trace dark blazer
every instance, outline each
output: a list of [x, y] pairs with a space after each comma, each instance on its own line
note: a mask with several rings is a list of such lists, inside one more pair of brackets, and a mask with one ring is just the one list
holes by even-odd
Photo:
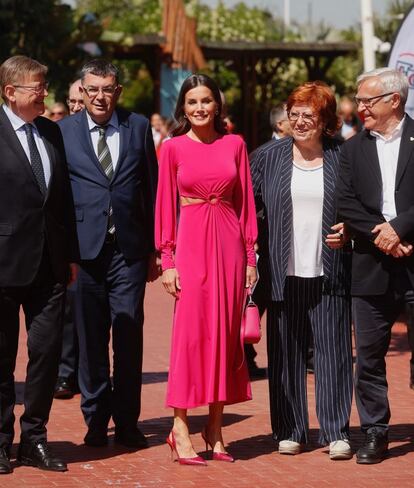
[[[375, 138], [365, 129], [345, 143], [342, 148], [340, 170], [338, 182], [338, 209], [355, 236], [352, 270], [352, 295], [371, 295], [384, 294], [388, 286], [390, 274], [398, 266], [406, 267], [411, 282], [414, 287], [414, 255], [407, 258], [394, 258], [377, 249], [372, 241], [376, 238], [370, 231], [377, 225], [386, 221], [381, 212], [382, 196], [382, 181]], [[401, 239], [414, 244], [414, 121], [407, 115], [404, 123], [398, 160], [396, 177], [395, 200], [397, 216], [389, 222]]]
[[26, 286], [32, 282], [39, 268], [45, 245], [47, 245], [52, 270], [57, 281], [65, 284], [68, 277], [68, 263], [78, 260], [75, 230], [73, 204], [61, 133], [57, 125], [43, 117], [36, 118], [34, 122], [45, 145], [51, 163], [51, 176], [46, 197], [43, 197], [38, 186], [29, 161], [4, 110], [0, 106], [0, 287]]
[[[291, 243], [292, 221], [291, 181], [292, 173], [293, 137], [287, 137], [267, 143], [257, 150], [251, 162], [253, 184], [257, 205], [263, 207], [266, 231], [268, 235], [268, 252], [271, 280], [271, 301], [282, 301], [286, 276]], [[338, 222], [335, 201], [335, 187], [339, 166], [339, 153], [340, 143], [330, 139], [325, 139], [323, 148], [324, 174], [324, 194], [322, 224], [322, 255], [324, 272], [323, 285], [323, 290], [325, 294], [343, 295], [349, 292], [350, 282], [350, 255], [348, 246], [344, 249], [332, 250], [325, 243], [326, 234], [332, 233], [331, 226]]]
[[118, 245], [125, 258], [133, 260], [143, 258], [155, 249], [154, 242], [154, 209], [157, 181], [158, 168], [149, 121], [143, 116], [117, 108], [120, 131], [119, 157], [112, 180], [108, 180], [94, 151], [89, 132], [86, 110], [59, 121], [63, 135], [75, 204], [76, 218], [81, 258], [83, 260], [95, 259], [102, 248], [107, 230], [108, 216], [108, 209], [111, 201]]

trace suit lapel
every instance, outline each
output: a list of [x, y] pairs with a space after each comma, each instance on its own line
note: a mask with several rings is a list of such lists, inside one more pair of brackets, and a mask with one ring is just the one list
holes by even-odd
[[56, 165], [57, 161], [56, 160], [56, 154], [54, 146], [50, 143], [41, 125], [36, 123], [36, 118], [34, 122], [43, 142], [47, 152], [49, 158], [50, 168], [50, 178], [49, 183], [47, 186], [47, 192], [45, 196], [45, 201], [47, 200], [49, 195], [51, 186], [52, 186], [54, 177], [55, 177]]
[[132, 129], [129, 123], [128, 112], [117, 110], [116, 112], [118, 117], [119, 131], [119, 154], [118, 159], [114, 173], [113, 178], [114, 179], [116, 178], [125, 159], [129, 145], [130, 140], [132, 132]]
[[[335, 198], [336, 168], [337, 167], [336, 154], [331, 148], [325, 145], [323, 149], [323, 174], [324, 192], [323, 201], [322, 224], [322, 242], [325, 242], [326, 235], [332, 232], [331, 227], [331, 222], [335, 221], [336, 215], [334, 202]], [[332, 260], [331, 257], [331, 249], [326, 245], [322, 245], [322, 255], [323, 267], [325, 276], [330, 276]]]
[[361, 148], [364, 156], [363, 159], [367, 166], [370, 170], [374, 177], [372, 182], [377, 184], [380, 189], [382, 188], [382, 180], [381, 173], [380, 169], [375, 137], [371, 136], [367, 130], [365, 136], [362, 140]]
[[414, 146], [414, 121], [406, 115], [406, 122], [405, 120], [401, 138], [399, 154], [397, 168], [395, 188], [398, 189], [401, 179], [402, 178], [406, 168], [409, 160], [413, 152]]
[[4, 138], [8, 147], [12, 149], [15, 154], [17, 158], [22, 164], [24, 168], [28, 175], [32, 178], [33, 182], [37, 185], [37, 181], [36, 180], [29, 161], [23, 148], [7, 116], [2, 108], [0, 108], [0, 137]]
[[[290, 251], [293, 218], [293, 214], [291, 190], [291, 186], [293, 162], [293, 138], [291, 138], [290, 143], [284, 146], [281, 156], [280, 165], [280, 185], [281, 199], [280, 201], [283, 214], [282, 224], [283, 222], [282, 239], [282, 249], [283, 269], [286, 270], [287, 268]], [[276, 187], [278, 181], [272, 180]], [[276, 211], [274, 215], [278, 215]]]
[[75, 130], [77, 137], [81, 145], [88, 156], [88, 159], [91, 160], [103, 177], [107, 180], [106, 175], [97, 157], [93, 147], [87, 118], [86, 114], [86, 110], [83, 110], [80, 116], [76, 122]]

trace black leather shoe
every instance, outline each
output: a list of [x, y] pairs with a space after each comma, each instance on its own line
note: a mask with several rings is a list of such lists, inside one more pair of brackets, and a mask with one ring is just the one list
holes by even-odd
[[13, 472], [10, 462], [9, 458], [10, 460], [9, 450], [3, 447], [0, 447], [0, 474], [8, 474]]
[[90, 428], [84, 438], [85, 445], [92, 447], [105, 447], [108, 443], [107, 430], [105, 427], [104, 429]]
[[143, 449], [148, 447], [148, 443], [147, 440], [141, 431], [135, 426], [128, 428], [125, 427], [121, 428], [115, 428], [115, 442], [130, 448]]
[[387, 434], [378, 430], [374, 428], [367, 432], [364, 445], [357, 451], [356, 456], [356, 462], [359, 464], [373, 464], [380, 463], [384, 458], [388, 450], [388, 438]]
[[69, 378], [60, 377], [59, 376], [55, 386], [54, 398], [59, 399], [72, 399], [75, 393], [75, 389], [72, 382], [71, 382]]
[[58, 471], [60, 472], [67, 471], [67, 467], [66, 463], [59, 459], [54, 457], [46, 441], [36, 441], [32, 442], [21, 442], [18, 449], [17, 460], [22, 465], [38, 467], [40, 469], [52, 471]]

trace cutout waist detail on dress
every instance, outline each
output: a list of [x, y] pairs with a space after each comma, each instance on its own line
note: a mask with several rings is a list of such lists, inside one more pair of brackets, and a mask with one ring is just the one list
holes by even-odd
[[215, 205], [223, 201], [230, 203], [231, 202], [230, 197], [222, 196], [216, 194], [212, 194], [205, 198], [199, 198], [191, 197], [183, 195], [180, 196], [180, 200], [181, 206], [185, 206], [197, 204], [208, 203]]

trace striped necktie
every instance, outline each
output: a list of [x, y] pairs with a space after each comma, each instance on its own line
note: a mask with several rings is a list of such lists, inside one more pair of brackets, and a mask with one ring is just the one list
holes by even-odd
[[23, 126], [26, 133], [29, 151], [31, 167], [40, 190], [43, 196], [47, 193], [47, 188], [44, 170], [40, 154], [33, 136], [32, 125], [27, 123]]
[[[113, 167], [111, 156], [106, 140], [106, 132], [107, 126], [98, 126], [99, 136], [98, 140], [97, 151], [98, 159], [108, 179], [111, 180], [114, 172]], [[113, 211], [111, 203], [108, 210], [108, 233], [114, 234], [115, 230], [115, 227], [113, 223]]]

